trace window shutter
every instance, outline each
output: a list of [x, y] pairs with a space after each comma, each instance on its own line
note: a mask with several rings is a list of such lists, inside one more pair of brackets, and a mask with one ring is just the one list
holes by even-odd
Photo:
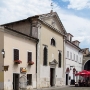
[[32, 85], [32, 74], [27, 74], [27, 85]]
[[18, 49], [14, 49], [14, 60], [19, 60], [19, 50]]
[[28, 61], [32, 61], [32, 52], [28, 52]]

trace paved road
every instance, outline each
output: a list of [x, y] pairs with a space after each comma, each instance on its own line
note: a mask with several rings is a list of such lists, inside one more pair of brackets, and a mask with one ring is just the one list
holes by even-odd
[[72, 86], [68, 86], [66, 87], [62, 87], [58, 88], [60, 87], [56, 88], [50, 88], [48, 89], [49, 88], [45, 89], [43, 88], [39, 90], [90, 90], [90, 87], [76, 87]]
[[63, 88], [59, 88], [55, 90], [90, 90], [90, 87], [65, 87]]

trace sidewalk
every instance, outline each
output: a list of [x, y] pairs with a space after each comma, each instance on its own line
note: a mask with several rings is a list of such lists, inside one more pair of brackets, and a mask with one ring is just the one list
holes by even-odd
[[56, 86], [52, 87], [45, 88], [35, 89], [31, 89], [34, 90], [53, 90], [51, 89], [55, 90], [61, 88], [69, 87], [70, 86], [66, 86], [54, 87]]

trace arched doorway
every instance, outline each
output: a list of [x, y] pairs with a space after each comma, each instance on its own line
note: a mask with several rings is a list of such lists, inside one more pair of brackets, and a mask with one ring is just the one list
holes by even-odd
[[90, 60], [88, 60], [84, 65], [84, 70], [90, 70]]

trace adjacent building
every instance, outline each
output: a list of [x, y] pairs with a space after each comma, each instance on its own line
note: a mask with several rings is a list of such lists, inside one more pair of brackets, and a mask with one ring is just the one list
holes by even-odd
[[90, 53], [89, 48], [85, 48], [81, 50], [83, 50], [83, 70], [90, 70]]
[[36, 46], [38, 42], [38, 39], [32, 37], [22, 33], [18, 31], [16, 31], [8, 27], [0, 27], [0, 42], [1, 40], [0, 46], [0, 50], [2, 54], [0, 54], [0, 90], [4, 89], [5, 90], [19, 90], [19, 88], [36, 88]]
[[73, 83], [79, 79], [78, 75], [76, 78], [75, 73], [76, 73], [82, 70], [82, 65], [83, 55], [82, 50], [79, 46], [80, 42], [78, 40], [72, 41], [72, 39], [73, 35], [69, 33], [67, 33], [66, 43], [65, 47], [66, 45], [66, 50], [65, 48], [66, 52], [66, 56], [65, 54], [66, 62], [66, 85], [75, 84]]

